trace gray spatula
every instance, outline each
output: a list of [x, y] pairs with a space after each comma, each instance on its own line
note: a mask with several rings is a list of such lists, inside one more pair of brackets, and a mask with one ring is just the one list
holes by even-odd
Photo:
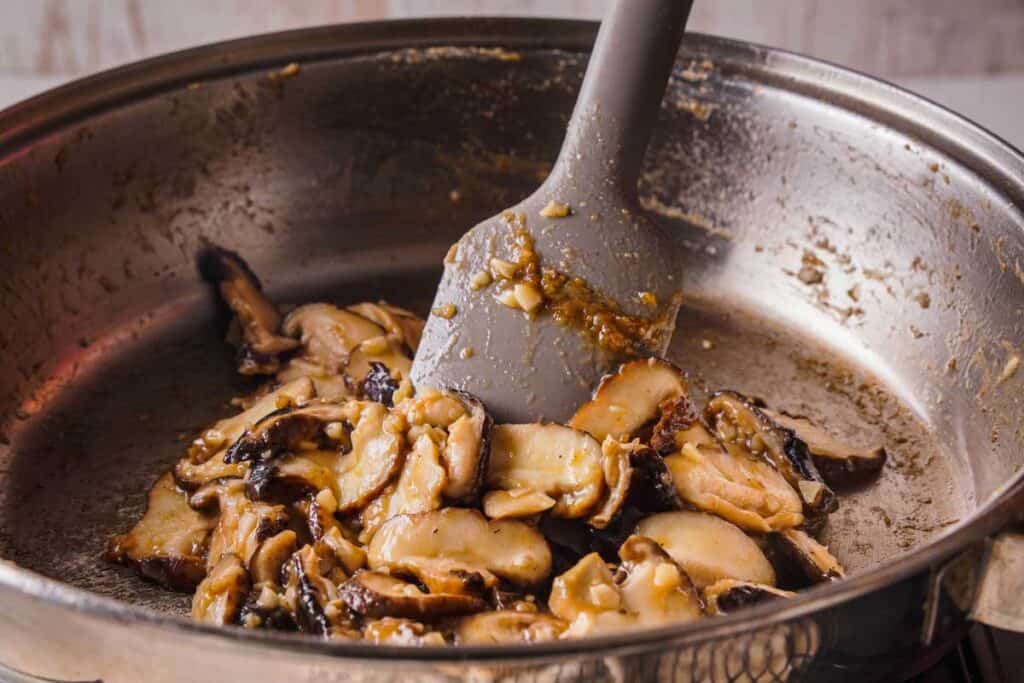
[[[412, 369], [413, 384], [462, 390], [480, 397], [499, 421], [567, 420], [603, 376], [624, 358], [665, 352], [678, 308], [679, 268], [674, 241], [638, 208], [636, 186], [645, 152], [692, 3], [687, 0], [616, 0], [601, 26], [559, 157], [544, 184], [523, 202], [473, 228], [451, 250]], [[522, 246], [531, 242], [538, 262], [523, 256]], [[546, 286], [553, 295], [537, 303]], [[538, 267], [548, 272], [541, 282]]]

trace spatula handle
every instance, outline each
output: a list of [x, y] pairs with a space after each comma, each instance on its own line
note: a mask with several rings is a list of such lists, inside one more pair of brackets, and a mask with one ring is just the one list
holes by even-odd
[[551, 175], [551, 183], [564, 187], [566, 182], [574, 184], [581, 192], [610, 190], [619, 193], [623, 199], [633, 200], [645, 152], [677, 53], [693, 0], [615, 0], [601, 26], [560, 154]]

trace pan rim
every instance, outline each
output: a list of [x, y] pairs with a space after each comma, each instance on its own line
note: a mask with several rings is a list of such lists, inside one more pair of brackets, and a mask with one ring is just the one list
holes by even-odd
[[[23, 145], [89, 116], [196, 82], [276, 66], [288, 61], [308, 62], [356, 57], [400, 49], [455, 45], [587, 51], [597, 31], [593, 21], [505, 18], [445, 18], [356, 23], [274, 33], [206, 45], [141, 61], [78, 80], [0, 111], [0, 160]], [[709, 622], [683, 624], [583, 640], [530, 644], [420, 648], [354, 643], [325, 642], [302, 636], [213, 627], [104, 597], [0, 560], [0, 586], [103, 620], [152, 626], [187, 636], [199, 636], [247, 646], [272, 647], [293, 653], [403, 662], [492, 661], [515, 658], [517, 663], [568, 655], [620, 655], [675, 643], [695, 643], [789, 622], [862, 596], [925, 570], [1000, 529], [1016, 512], [1012, 501], [1024, 494], [1024, 473], [1020, 473], [965, 520], [906, 555], [841, 582], [805, 591], [784, 606], [765, 605]], [[1024, 155], [1000, 138], [945, 108], [898, 87], [848, 69], [781, 50], [691, 32], [687, 37], [687, 50], [714, 55], [718, 61], [754, 79], [882, 120], [889, 126], [915, 135], [963, 163], [1016, 205], [1024, 207]]]

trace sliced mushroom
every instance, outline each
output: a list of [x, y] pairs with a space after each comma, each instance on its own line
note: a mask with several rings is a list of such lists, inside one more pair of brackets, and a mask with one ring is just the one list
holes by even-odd
[[471, 395], [462, 392], [442, 391], [427, 387], [421, 387], [414, 398], [406, 399], [396, 406], [395, 411], [405, 416], [408, 424], [414, 427], [431, 426], [445, 431], [442, 459], [446, 470], [447, 480], [443, 494], [445, 499], [455, 504], [467, 505], [476, 503], [486, 470], [489, 454], [492, 421], [481, 402]]
[[664, 458], [656, 451], [649, 447], [642, 447], [631, 450], [629, 454], [632, 473], [627, 503], [645, 512], [662, 512], [683, 509], [683, 501], [678, 493], [670, 470]]
[[343, 372], [352, 352], [365, 341], [385, 335], [385, 329], [362, 316], [326, 303], [314, 303], [301, 306], [290, 312], [281, 326], [286, 335], [299, 338], [302, 346], [302, 358], [331, 374], [339, 374]]
[[297, 629], [293, 614], [286, 603], [283, 595], [276, 582], [256, 582], [247, 600], [243, 606], [238, 620], [241, 625], [247, 628], [254, 629], [262, 628], [276, 630], [293, 631]]
[[334, 401], [340, 401], [352, 398], [358, 398], [358, 387], [351, 382], [346, 375], [326, 368], [302, 357], [294, 357], [276, 374], [275, 379], [280, 383], [285, 383], [301, 379], [306, 379], [312, 382], [317, 396], [325, 400]]
[[443, 458], [447, 474], [447, 479], [443, 493], [446, 499], [455, 504], [470, 504], [476, 501], [486, 473], [490, 450], [490, 437], [493, 421], [481, 402], [471, 395], [460, 392], [449, 392], [461, 402], [467, 412], [460, 416], [447, 426], [447, 437], [443, 452]]
[[616, 373], [603, 379], [591, 399], [580, 407], [570, 421], [569, 426], [588, 433], [601, 442], [608, 436], [621, 440], [628, 440], [643, 426], [658, 419], [660, 403], [687, 395], [687, 385], [684, 374], [675, 366], [663, 359], [653, 358], [639, 359], [622, 364]]
[[556, 500], [543, 493], [526, 488], [515, 488], [517, 489], [491, 491], [485, 494], [482, 499], [482, 505], [484, 513], [489, 519], [529, 519], [555, 506]]
[[130, 531], [112, 539], [106, 554], [107, 559], [134, 567], [143, 577], [177, 590], [192, 590], [201, 582], [206, 573], [206, 554], [208, 538], [217, 518], [192, 509], [188, 504], [188, 495], [177, 488], [171, 475], [166, 473], [150, 488], [146, 512]]
[[368, 617], [396, 617], [414, 619], [432, 620], [446, 616], [478, 612], [486, 609], [486, 602], [478, 596], [465, 594], [425, 593], [413, 584], [383, 573], [372, 571], [360, 571], [340, 587], [341, 598], [352, 611]]
[[838, 508], [838, 501], [835, 495], [824, 482], [817, 470], [804, 442], [799, 439], [792, 430], [781, 427], [770, 419], [755, 403], [735, 392], [719, 392], [712, 397], [705, 408], [705, 418], [730, 452], [756, 458], [764, 458], [774, 466], [800, 495], [804, 503], [805, 514], [810, 518], [819, 519]]
[[666, 407], [653, 433], [652, 442], [661, 452], [669, 454], [664, 459], [679, 497], [696, 508], [715, 514], [750, 531], [763, 532], [797, 526], [804, 521], [803, 502], [797, 492], [769, 462], [736, 449], [728, 451], [706, 427], [697, 412], [684, 398]]
[[715, 514], [745, 529], [756, 532], [765, 532], [797, 526], [804, 521], [803, 504], [798, 495], [779, 473], [766, 462], [728, 452], [717, 442], [700, 446], [686, 442], [679, 453], [665, 458], [665, 463], [671, 473], [677, 491], [682, 499], [701, 510]]
[[408, 310], [390, 305], [382, 301], [376, 304], [367, 302], [349, 306], [347, 310], [362, 316], [374, 322], [384, 328], [390, 336], [405, 344], [413, 355], [417, 350], [425, 324], [424, 320]]
[[392, 375], [387, 366], [379, 362], [370, 362], [370, 366], [361, 385], [361, 394], [369, 400], [384, 404], [390, 408], [393, 404], [393, 396], [399, 387], [399, 383]]
[[543, 493], [557, 499], [551, 514], [562, 517], [573, 518], [584, 516], [598, 504], [604, 489], [601, 446], [594, 438], [584, 432], [561, 425], [533, 423], [498, 425], [492, 428], [489, 460], [485, 484], [488, 489], [505, 489], [526, 488]]
[[276, 307], [264, 295], [259, 281], [239, 254], [217, 247], [204, 250], [199, 259], [200, 269], [205, 277], [216, 284], [224, 301], [234, 312], [241, 328], [242, 344], [239, 349], [238, 371], [243, 375], [264, 374], [274, 374], [280, 366], [280, 355], [293, 350], [300, 345], [297, 340], [278, 334], [281, 323], [281, 316]]
[[442, 465], [440, 451], [434, 440], [427, 433], [418, 437], [412, 449], [406, 456], [399, 478], [389, 486], [362, 510], [360, 517], [363, 528], [359, 538], [361, 542], [368, 542], [382, 523], [399, 514], [412, 514], [432, 511], [441, 508], [442, 495], [447, 479], [446, 471]]
[[655, 540], [685, 571], [697, 587], [703, 587], [725, 578], [775, 585], [776, 579], [774, 569], [757, 544], [738, 527], [727, 521], [702, 512], [678, 511], [657, 514], [642, 520], [637, 527], [637, 534]]
[[566, 622], [554, 616], [537, 612], [522, 612], [514, 610], [497, 610], [460, 618], [453, 626], [453, 630], [456, 643], [465, 645], [488, 644], [501, 644], [521, 642], [541, 642], [557, 639], [567, 626]]
[[622, 598], [623, 610], [636, 615], [638, 625], [647, 626], [698, 619], [704, 615], [702, 600], [687, 573], [653, 540], [635, 534], [627, 539], [618, 552], [621, 559], [617, 580]]
[[212, 568], [220, 559], [222, 555], [229, 554], [238, 556], [246, 568], [262, 543], [271, 537], [285, 530], [290, 522], [285, 506], [252, 501], [246, 497], [244, 483], [240, 480], [228, 480], [209, 484], [192, 495], [189, 502], [194, 509], [205, 510], [216, 506], [219, 510], [218, 521], [210, 537], [208, 553], [208, 567]]
[[221, 457], [213, 457], [199, 464], [192, 464], [187, 457], [179, 460], [175, 465], [172, 471], [175, 482], [185, 490], [195, 490], [207, 484], [221, 480], [244, 477], [248, 470], [246, 463], [225, 463]]
[[798, 439], [805, 443], [819, 472], [829, 486], [840, 488], [859, 484], [879, 473], [887, 460], [887, 453], [884, 447], [856, 448], [839, 441], [805, 417], [762, 409], [764, 413], [777, 424], [786, 429], [792, 430]]
[[722, 579], [706, 587], [703, 592], [705, 602], [708, 614], [715, 615], [731, 613], [743, 608], [779, 599], [787, 599], [795, 597], [795, 593], [785, 591], [766, 585], [731, 579]]
[[633, 620], [622, 612], [622, 597], [611, 572], [604, 560], [596, 553], [590, 553], [579, 560], [576, 565], [554, 579], [548, 601], [549, 608], [554, 615], [570, 624], [565, 636], [578, 637], [605, 630], [616, 630], [630, 626]]
[[339, 527], [335, 526], [326, 532], [319, 542], [331, 551], [335, 560], [346, 573], [351, 574], [365, 567], [367, 558], [365, 550], [342, 535]]
[[[224, 456], [225, 462], [230, 463], [273, 458], [283, 452], [332, 448], [348, 451], [348, 434], [345, 428], [353, 413], [352, 407], [345, 404], [329, 403], [309, 403], [300, 407], [279, 409], [265, 416], [242, 435], [227, 451]], [[328, 425], [337, 425], [338, 429], [333, 438], [328, 435]]]
[[233, 624], [237, 622], [250, 587], [249, 576], [240, 558], [232, 554], [225, 554], [218, 560], [197, 588], [192, 601], [192, 618], [201, 622], [219, 625]]
[[278, 381], [284, 381], [298, 377], [310, 377], [315, 384], [318, 396], [332, 400], [353, 397], [358, 389], [362, 376], [356, 381], [345, 375], [353, 354], [363, 343], [376, 338], [385, 339], [385, 329], [362, 316], [326, 303], [306, 304], [295, 309], [285, 318], [282, 327], [286, 334], [300, 339], [302, 348], [300, 355], [290, 360], [277, 376]]
[[605, 529], [621, 511], [627, 500], [633, 476], [633, 470], [630, 460], [631, 453], [641, 448], [639, 442], [621, 443], [609, 435], [602, 443], [602, 468], [606, 489], [606, 493], [600, 505], [588, 519], [588, 523], [595, 528]]
[[297, 534], [293, 530], [287, 529], [263, 541], [254, 553], [249, 562], [249, 568], [254, 584], [270, 583], [275, 584], [279, 582], [282, 568], [287, 560], [296, 551], [298, 540]]
[[427, 625], [408, 619], [385, 617], [378, 619], [365, 619], [362, 631], [363, 639], [378, 644], [417, 646], [442, 646], [446, 644], [445, 638], [441, 633], [431, 630]]
[[[479, 511], [462, 508], [446, 508], [441, 510], [413, 515], [396, 516], [384, 523], [374, 536], [368, 548], [368, 563], [371, 569], [412, 573], [423, 580], [423, 571], [417, 573], [417, 569], [442, 569], [492, 574], [517, 585], [531, 585], [539, 583], [548, 576], [551, 566], [551, 554], [546, 540], [535, 528], [514, 520], [487, 521]], [[428, 583], [431, 592], [459, 592], [455, 591], [438, 591]]]
[[284, 407], [300, 405], [311, 399], [315, 393], [313, 383], [307, 378], [299, 378], [263, 395], [244, 411], [232, 417], [220, 420], [193, 442], [187, 455], [176, 464], [173, 471], [175, 480], [182, 488], [193, 490], [219, 479], [240, 478], [246, 475], [247, 466], [240, 462], [225, 463], [224, 458], [227, 450], [249, 429], [266, 416]]
[[309, 534], [313, 541], [320, 541], [332, 529], [338, 527], [338, 522], [334, 515], [337, 510], [337, 501], [331, 489], [323, 489], [315, 495], [310, 495], [305, 499], [295, 504], [297, 508], [303, 515]]
[[625, 444], [607, 436], [602, 444], [602, 467], [607, 491], [599, 506], [587, 521], [595, 529], [606, 529], [628, 504], [645, 511], [654, 512], [681, 509], [682, 503], [675, 489], [671, 475], [662, 457], [651, 448], [640, 444], [637, 439]]
[[374, 365], [379, 365], [384, 367], [396, 383], [409, 376], [412, 360], [401, 344], [384, 336], [369, 339], [358, 346], [352, 351], [346, 364], [344, 373], [351, 386], [357, 388], [363, 387], [367, 378], [370, 374]]
[[710, 444], [714, 439], [703, 424], [700, 412], [687, 396], [682, 396], [662, 403], [659, 419], [652, 431], [650, 446], [663, 456], [667, 456], [679, 451], [684, 443], [689, 442], [699, 445]]
[[276, 485], [288, 490], [298, 489], [308, 491], [331, 490], [337, 501], [339, 514], [354, 512], [363, 508], [384, 489], [401, 468], [405, 441], [400, 425], [390, 418], [387, 409], [377, 402], [348, 401], [342, 405], [345, 421], [353, 426], [351, 433], [351, 451], [342, 454], [337, 450], [313, 450], [294, 453], [280, 458], [261, 470], [253, 472], [249, 482], [250, 495], [259, 498], [261, 492], [272, 492]]
[[549, 607], [554, 614], [570, 622], [562, 637], [579, 637], [633, 628], [692, 620], [703, 617], [703, 605], [700, 597], [686, 573], [652, 540], [638, 536], [630, 536], [619, 551], [622, 563], [614, 577], [602, 558], [595, 553], [584, 556], [577, 565], [554, 580], [549, 598]]
[[426, 425], [446, 430], [457, 420], [467, 414], [468, 408], [459, 395], [454, 392], [442, 391], [429, 387], [419, 387], [415, 396], [402, 401], [395, 406], [395, 412], [403, 414], [410, 426], [421, 426]]
[[788, 586], [798, 587], [840, 579], [845, 576], [845, 571], [839, 561], [831, 554], [827, 548], [801, 529], [790, 529], [768, 536], [768, 552], [781, 578], [785, 579]]
[[348, 629], [352, 621], [348, 618], [347, 609], [341, 601], [336, 584], [325, 576], [330, 570], [330, 562], [325, 568], [323, 559], [312, 546], [307, 545], [298, 551], [289, 559], [284, 568], [285, 600], [295, 618], [296, 625], [300, 631], [328, 636], [336, 629]]

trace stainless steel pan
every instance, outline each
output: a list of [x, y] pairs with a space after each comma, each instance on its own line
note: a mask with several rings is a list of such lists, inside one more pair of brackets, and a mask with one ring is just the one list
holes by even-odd
[[[258, 37], [157, 58], [69, 85], [0, 113], [0, 410], [5, 416], [0, 449], [0, 639], [0, 664], [27, 680], [102, 681], [458, 680], [861, 681], [898, 675], [951, 642], [970, 618], [1022, 629], [1019, 562], [1019, 537], [1006, 530], [1024, 511], [1024, 371], [1016, 372], [1024, 341], [1024, 158], [1002, 142], [949, 112], [890, 86], [830, 65], [759, 47], [694, 34], [687, 39], [649, 156], [641, 193], [687, 247], [680, 269], [689, 296], [671, 354], [703, 387], [732, 387], [827, 420], [851, 441], [886, 443], [893, 457], [879, 484], [845, 495], [825, 534], [855, 576], [788, 601], [712, 621], [591, 641], [438, 651], [369, 646], [202, 627], [181, 618], [188, 601], [100, 561], [104, 540], [138, 515], [147, 486], [242, 386], [221, 339], [226, 321], [194, 269], [194, 253], [207, 239], [243, 252], [279, 301], [380, 298], [422, 309], [430, 301], [442, 254], [463, 229], [530, 192], [555, 155], [595, 29], [592, 24], [525, 20], [442, 20], [341, 26]], [[291, 78], [267, 75], [294, 60], [302, 69]]]

